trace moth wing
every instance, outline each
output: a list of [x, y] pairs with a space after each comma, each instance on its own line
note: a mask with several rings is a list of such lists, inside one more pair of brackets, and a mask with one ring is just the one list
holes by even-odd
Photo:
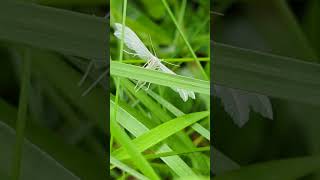
[[[147, 60], [151, 57], [153, 57], [153, 56], [140, 39], [130, 28], [125, 26], [124, 31], [124, 42], [128, 48], [136, 52], [138, 56], [142, 59]], [[122, 39], [122, 28], [123, 28], [122, 24], [116, 23], [115, 24], [115, 30], [114, 34], [118, 39]]]
[[[183, 100], [183, 101], [187, 101], [189, 96], [190, 97], [192, 97], [190, 98], [195, 99], [195, 95], [193, 91], [186, 90], [178, 88], [171, 88], [175, 91], [178, 92], [180, 96]], [[160, 62], [159, 69], [164, 72], [171, 74], [176, 74]]]

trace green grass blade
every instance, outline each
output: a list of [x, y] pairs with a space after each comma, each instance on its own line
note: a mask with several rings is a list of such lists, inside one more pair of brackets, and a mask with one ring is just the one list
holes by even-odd
[[[105, 164], [104, 160], [91, 156], [87, 153], [71, 145], [67, 144], [63, 141], [58, 136], [47, 129], [32, 122], [32, 120], [28, 119], [28, 128], [26, 128], [26, 138], [32, 143], [37, 146], [40, 150], [47, 153], [64, 167], [69, 170], [78, 177], [82, 179], [97, 179], [102, 178], [106, 179], [107, 175], [105, 172]], [[17, 114], [17, 110], [12, 106], [0, 99], [0, 120], [12, 128], [16, 126], [15, 125]], [[0, 143], [0, 155], [3, 154], [1, 150], [5, 150], [1, 146], [7, 147], [7, 144]], [[10, 172], [9, 168], [7, 172]]]
[[286, 57], [239, 48], [217, 43], [214, 45], [215, 51], [213, 55], [215, 60], [214, 63], [215, 70], [214, 71], [214, 82], [224, 86], [236, 88], [280, 98], [304, 102], [312, 104], [320, 104], [320, 65]]
[[17, 1], [3, 0], [5, 1], [1, 1], [0, 12], [0, 22], [1, 26], [0, 31], [0, 39], [29, 45], [40, 48], [52, 50], [67, 54], [74, 55], [91, 59], [105, 60], [107, 56], [107, 51], [108, 23], [105, 18], [82, 14], [65, 10], [42, 6], [37, 5], [33, 3], [28, 3]]
[[[24, 138], [22, 142], [24, 147], [22, 152], [23, 156], [21, 163], [21, 167], [19, 170], [20, 176], [19, 174], [19, 179], [36, 179], [57, 180], [55, 179], [64, 180], [77, 180], [81, 179], [77, 177], [72, 173], [55, 160], [49, 155], [38, 147]], [[14, 130], [4, 123], [0, 121], [0, 142], [1, 140], [0, 149], [0, 172], [5, 171], [3, 172], [10, 173], [10, 165], [12, 158], [14, 154], [14, 141], [17, 135]], [[0, 173], [0, 179], [6, 179], [8, 178], [4, 178]], [[37, 167], [37, 170], [35, 171], [34, 167]], [[9, 179], [13, 179], [12, 175], [8, 180]]]
[[[198, 67], [201, 72], [204, 79], [207, 80], [209, 79], [203, 68], [198, 59], [190, 44], [187, 39], [185, 35], [180, 27], [168, 5], [166, 1], [167, 0], [162, 0], [162, 2], [166, 9], [168, 13], [175, 25], [179, 32], [181, 36], [185, 42], [192, 56], [196, 62], [196, 63]], [[209, 15], [209, 12], [208, 13]]]
[[125, 132], [118, 124], [114, 118], [115, 117], [111, 117], [110, 120], [110, 124], [111, 132], [116, 140], [122, 145], [122, 149], [130, 156], [134, 159], [134, 164], [147, 176], [153, 179], [159, 179], [157, 175], [151, 166], [142, 155], [140, 152], [141, 152], [136, 146], [135, 144], [129, 137]]
[[[170, 103], [166, 100], [157, 94], [150, 90], [146, 91], [146, 92], [164, 107], [172, 113], [177, 117], [184, 115], [186, 114], [184, 113]], [[197, 132], [208, 140], [210, 141], [210, 132], [205, 128], [198, 123], [196, 123], [191, 126], [196, 132]]]
[[117, 62], [111, 62], [111, 67], [110, 71], [111, 75], [117, 76], [124, 77], [137, 80], [145, 81], [161, 85], [189, 90], [196, 92], [205, 94], [209, 95], [210, 93], [210, 86], [209, 81], [207, 81], [186, 77], [185, 77], [178, 75], [174, 75], [167, 73], [165, 73], [154, 70], [147, 69], [140, 67], [126, 64]]
[[148, 180], [148, 178], [138, 172], [125, 164], [118, 160], [114, 157], [111, 154], [110, 156], [110, 163], [114, 165], [120, 169], [126, 172], [139, 179], [144, 180]]
[[255, 164], [243, 167], [238, 170], [231, 171], [220, 176], [216, 176], [215, 179], [220, 180], [229, 180], [238, 179], [240, 180], [251, 179], [255, 177], [259, 177], [259, 180], [267, 180], [271, 179], [275, 180], [292, 179], [298, 179], [306, 176], [312, 173], [320, 170], [320, 156], [310, 156], [308, 157], [303, 157], [286, 159], [264, 162], [259, 164]]
[[11, 175], [13, 180], [17, 180], [20, 179], [22, 155], [25, 130], [27, 115], [28, 103], [30, 86], [31, 80], [30, 82], [31, 72], [31, 62], [29, 49], [26, 49], [25, 52], [23, 62], [21, 77], [21, 88], [19, 100], [19, 106], [17, 122], [16, 128], [16, 132], [17, 132], [15, 145], [14, 156], [12, 160], [12, 164]]
[[[40, 53], [32, 53], [33, 63], [33, 73], [37, 73], [44, 78], [51, 84], [55, 87], [57, 87], [58, 92], [62, 93], [72, 104], [85, 114], [86, 117], [91, 120], [97, 124], [99, 128], [107, 132], [107, 123], [105, 119], [107, 115], [105, 101], [100, 97], [104, 97], [105, 93], [101, 89], [97, 88], [92, 89], [90, 93], [86, 96], [81, 96], [85, 91], [89, 85], [89, 83], [85, 83], [82, 87], [78, 87], [77, 83], [81, 78], [81, 74], [71, 67], [58, 56], [54, 54], [42, 52]], [[59, 72], [55, 71], [59, 69]], [[75, 83], [69, 83], [73, 81]]]
[[[127, 108], [126, 108], [120, 104], [118, 111], [119, 114], [117, 120], [120, 124], [136, 137], [137, 137], [149, 131], [149, 128], [148, 128], [137, 119], [132, 115], [128, 112]], [[161, 158], [177, 175], [182, 176], [188, 174], [194, 174], [191, 168], [178, 156], [172, 156], [170, 157], [163, 157]], [[114, 107], [114, 102], [112, 97], [111, 95], [110, 106], [110, 112], [112, 112]], [[172, 150], [168, 145], [164, 144], [163, 147], [166, 151], [172, 151]]]
[[[172, 135], [187, 127], [200, 120], [208, 116], [210, 112], [206, 111], [203, 111], [205, 112], [198, 112], [185, 115], [174, 119], [160, 125], [154, 128], [148, 132], [140, 136], [133, 140], [133, 142], [136, 146], [139, 151], [141, 152], [153, 146], [167, 138]], [[123, 150], [125, 149], [120, 148], [114, 152], [114, 156], [119, 158], [120, 159], [127, 157], [127, 153]]]

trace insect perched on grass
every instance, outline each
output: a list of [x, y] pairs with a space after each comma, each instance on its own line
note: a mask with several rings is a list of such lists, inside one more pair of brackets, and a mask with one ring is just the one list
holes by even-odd
[[[128, 48], [134, 51], [136, 53], [124, 52], [131, 54], [135, 56], [137, 56], [146, 61], [146, 62], [143, 67], [149, 69], [158, 70], [171, 74], [176, 74], [160, 62], [162, 61], [161, 60], [150, 52], [135, 33], [128, 27], [125, 26], [124, 31], [122, 31], [123, 25], [118, 23], [115, 23], [115, 31], [114, 35], [119, 39], [123, 39], [121, 38], [124, 37], [124, 42]], [[183, 100], [183, 101], [187, 101], [189, 97], [193, 99], [195, 99], [195, 95], [193, 91], [186, 90], [178, 88], [171, 88], [178, 93]], [[137, 91], [141, 88], [147, 83], [138, 81], [136, 85], [136, 89]], [[149, 88], [150, 84], [149, 82], [147, 88]], [[122, 32], [124, 32], [124, 36], [122, 36]]]

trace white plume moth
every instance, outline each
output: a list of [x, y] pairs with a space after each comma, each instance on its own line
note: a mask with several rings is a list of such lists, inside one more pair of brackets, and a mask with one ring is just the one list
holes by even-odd
[[[146, 61], [146, 63], [143, 67], [150, 69], [158, 70], [171, 74], [176, 74], [160, 62], [162, 61], [161, 60], [151, 53], [139, 38], [130, 28], [125, 26], [124, 31], [124, 43], [127, 47], [135, 52], [136, 53], [132, 53], [126, 52], [135, 56], [137, 56]], [[183, 100], [183, 101], [187, 101], [189, 97], [193, 99], [195, 99], [195, 95], [193, 91], [186, 90], [178, 88], [171, 88], [178, 93]], [[119, 39], [123, 38], [122, 37], [122, 24], [116, 23], [115, 24], [115, 30], [114, 35]], [[142, 86], [143, 86], [147, 83], [145, 82], [138, 82], [136, 86], [138, 91]], [[150, 84], [151, 83], [149, 83], [148, 88]]]

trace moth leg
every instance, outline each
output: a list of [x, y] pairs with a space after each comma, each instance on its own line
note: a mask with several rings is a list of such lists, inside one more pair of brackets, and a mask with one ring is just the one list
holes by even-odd
[[138, 56], [138, 54], [136, 53], [132, 53], [125, 50], [122, 50], [126, 53], [134, 56]]
[[[140, 90], [146, 83], [147, 82], [144, 82], [140, 85], [139, 85], [137, 89], [135, 87], [136, 91], [136, 92]], [[138, 82], [136, 86], [140, 83]]]
[[148, 86], [147, 86], [146, 90], [148, 90], [151, 84], [152, 83], [148, 82]]

